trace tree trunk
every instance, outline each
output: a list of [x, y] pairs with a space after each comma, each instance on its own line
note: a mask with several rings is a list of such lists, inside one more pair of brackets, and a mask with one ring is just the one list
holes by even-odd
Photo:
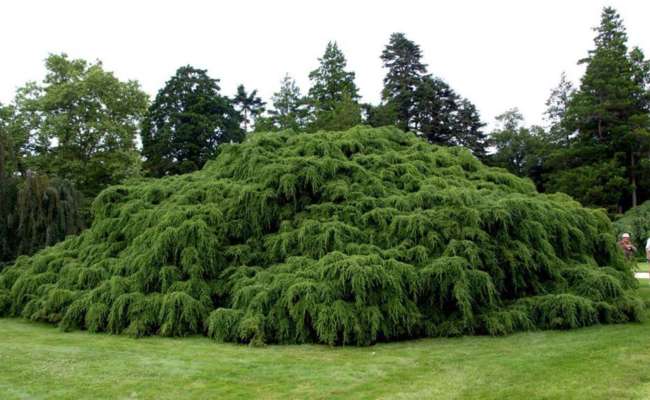
[[636, 207], [637, 205], [637, 190], [636, 181], [635, 160], [635, 156], [633, 152], [631, 154], [631, 174], [632, 196], [632, 207]]

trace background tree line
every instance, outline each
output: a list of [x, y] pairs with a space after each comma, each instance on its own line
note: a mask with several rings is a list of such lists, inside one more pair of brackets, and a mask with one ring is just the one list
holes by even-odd
[[346, 129], [359, 124], [378, 126], [394, 125], [405, 131], [412, 131], [434, 144], [467, 147], [482, 161], [531, 178], [541, 191], [569, 193], [584, 204], [620, 212], [648, 198], [650, 174], [649, 97], [650, 66], [639, 48], [628, 50], [626, 33], [619, 15], [612, 8], [604, 8], [594, 47], [581, 61], [587, 69], [577, 89], [563, 76], [547, 102], [547, 126], [525, 126], [517, 109], [508, 110], [497, 118], [497, 127], [489, 136], [474, 104], [455, 91], [448, 83], [428, 71], [419, 46], [401, 33], [393, 33], [379, 58], [386, 70], [380, 104], [362, 104], [353, 71], [348, 70], [346, 58], [336, 42], [330, 42], [309, 77], [311, 84], [305, 95], [294, 79], [286, 74], [268, 104], [253, 91], [240, 84], [232, 96], [221, 93], [220, 80], [209, 76], [206, 70], [187, 65], [180, 67], [151, 101], [136, 81], [120, 81], [99, 62], [91, 63], [61, 54], [50, 55], [45, 61], [47, 72], [42, 82], [30, 82], [18, 89], [12, 104], [0, 105], [0, 263], [9, 261], [21, 254], [29, 254], [83, 229], [90, 222], [92, 200], [104, 187], [143, 177], [159, 177], [196, 171], [217, 154], [221, 143], [241, 142], [248, 132], [292, 129], [299, 132]]

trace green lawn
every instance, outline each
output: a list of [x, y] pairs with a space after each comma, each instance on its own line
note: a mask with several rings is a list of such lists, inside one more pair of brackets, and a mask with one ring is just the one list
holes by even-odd
[[[285, 399], [289, 398], [330, 399], [336, 398], [457, 399], [650, 399], [650, 323], [594, 327], [568, 332], [539, 332], [518, 334], [502, 338], [482, 337], [466, 337], [449, 339], [431, 339], [379, 345], [366, 348], [332, 348], [324, 346], [269, 346], [261, 348], [215, 343], [202, 337], [180, 339], [154, 338], [140, 339], [82, 332], [64, 333], [50, 326], [11, 319], [0, 319], [0, 399], [43, 398], [114, 398], [159, 399], [197, 398], [201, 399], [248, 398]], [[650, 287], [646, 281], [640, 291], [650, 301]]]

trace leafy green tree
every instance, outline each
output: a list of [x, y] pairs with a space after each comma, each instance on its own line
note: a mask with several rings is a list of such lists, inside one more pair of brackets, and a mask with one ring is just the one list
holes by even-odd
[[[605, 7], [602, 13], [600, 25], [596, 28], [595, 47], [581, 63], [586, 64], [586, 70], [579, 88], [573, 96], [566, 110], [565, 122], [568, 129], [577, 132], [576, 142], [568, 152], [570, 156], [561, 157], [562, 163], [558, 165], [558, 172], [567, 175], [567, 169], [579, 167], [581, 171], [591, 165], [600, 170], [602, 165], [613, 165], [615, 171], [622, 171], [622, 175], [610, 173], [606, 175], [615, 181], [601, 184], [603, 188], [619, 187], [620, 180], [623, 176], [627, 181], [627, 186], [618, 192], [622, 195], [617, 199], [607, 195], [608, 203], [586, 203], [606, 207], [612, 211], [626, 208], [637, 204], [639, 196], [638, 183], [650, 173], [638, 159], [648, 157], [650, 149], [650, 136], [648, 130], [650, 123], [647, 88], [648, 76], [647, 64], [640, 50], [636, 49], [628, 53], [626, 32], [621, 19], [617, 12], [611, 7]], [[565, 185], [561, 188], [571, 194], [576, 194], [573, 186]], [[623, 197], [626, 193], [631, 197]]]
[[423, 78], [426, 74], [426, 64], [422, 63], [422, 54], [419, 46], [405, 37], [404, 33], [393, 33], [389, 39], [389, 43], [383, 51], [381, 57], [384, 67], [388, 69], [387, 75], [384, 79], [384, 87], [382, 93], [382, 100], [394, 110], [396, 118], [395, 125], [405, 131], [413, 130], [415, 123], [415, 105], [416, 91], [420, 85]]
[[273, 108], [269, 112], [269, 117], [263, 121], [256, 130], [260, 131], [265, 130], [277, 130], [292, 129], [296, 131], [302, 131], [305, 129], [308, 112], [306, 99], [302, 95], [300, 89], [295, 80], [287, 73], [281, 82], [280, 90], [272, 95], [272, 101]]
[[80, 59], [69, 59], [65, 54], [49, 56], [46, 60], [47, 74], [42, 84], [30, 83], [18, 91], [15, 102], [17, 118], [29, 136], [32, 155], [28, 160], [30, 168], [44, 174], [68, 180], [83, 191], [86, 196], [92, 197], [103, 188], [139, 174], [140, 166], [139, 155], [135, 146], [135, 139], [140, 121], [146, 111], [147, 97], [135, 81], [121, 82], [112, 73], [104, 70], [101, 62], [92, 64]]
[[0, 152], [2, 171], [0, 171], [0, 175], [6, 174], [7, 176], [11, 176], [17, 173], [25, 174], [26, 170], [25, 159], [31, 156], [31, 150], [29, 140], [30, 131], [28, 127], [20, 114], [18, 114], [15, 106], [9, 105], [4, 106], [0, 103]]
[[242, 128], [246, 133], [254, 124], [257, 118], [262, 115], [265, 109], [265, 103], [261, 98], [257, 96], [257, 90], [253, 90], [248, 94], [243, 84], [237, 87], [237, 92], [233, 100], [233, 104], [236, 110], [241, 114]]
[[538, 188], [542, 188], [542, 175], [546, 150], [546, 145], [543, 130], [538, 127], [529, 128], [522, 126], [523, 117], [517, 108], [513, 108], [496, 117], [499, 125], [491, 134], [491, 140], [496, 152], [490, 156], [489, 161], [491, 165], [502, 167], [519, 176], [532, 178]]
[[244, 133], [240, 126], [240, 119], [230, 100], [219, 93], [218, 80], [209, 77], [206, 71], [188, 65], [179, 68], [173, 76], [158, 93], [148, 112], [143, 124], [142, 133], [143, 154], [146, 158], [145, 166], [150, 175], [158, 177], [166, 175], [186, 173], [200, 169], [208, 160], [214, 156], [220, 143], [238, 142], [243, 139]]

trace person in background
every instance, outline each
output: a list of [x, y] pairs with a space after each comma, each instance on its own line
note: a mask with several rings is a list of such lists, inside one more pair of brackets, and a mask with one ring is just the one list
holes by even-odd
[[627, 260], [632, 260], [637, 249], [636, 248], [631, 242], [629, 233], [623, 233], [621, 237], [621, 239], [618, 243], [619, 246], [624, 253], [625, 256]]
[[646, 258], [648, 263], [649, 271], [650, 273], [650, 238], [648, 238], [646, 244], [645, 248], [646, 252]]

